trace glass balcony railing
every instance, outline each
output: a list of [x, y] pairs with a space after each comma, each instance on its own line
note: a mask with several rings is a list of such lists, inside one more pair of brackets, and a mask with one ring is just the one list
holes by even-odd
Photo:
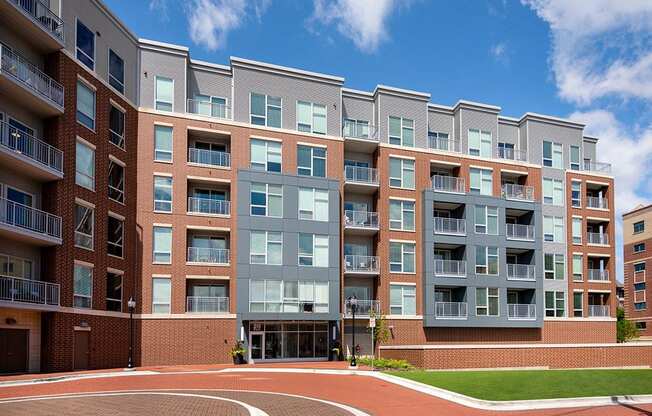
[[466, 302], [435, 302], [435, 315], [436, 319], [466, 319], [468, 315], [468, 306]]
[[200, 263], [223, 264], [229, 264], [230, 250], [228, 249], [213, 248], [197, 247], [188, 247], [188, 254], [187, 261], [193, 263]]
[[190, 148], [188, 150], [188, 163], [195, 163], [209, 166], [224, 167], [230, 167], [231, 161], [230, 153], [202, 149]]
[[344, 264], [344, 269], [345, 273], [379, 273], [380, 270], [379, 265], [379, 256], [349, 255], [345, 255]]
[[536, 319], [536, 304], [508, 304], [508, 319]]
[[605, 245], [609, 245], [609, 241], [608, 234], [604, 233], [587, 232], [587, 240], [589, 244]]
[[186, 312], [191, 313], [229, 313], [229, 297], [216, 297], [194, 296], [187, 296]]
[[534, 187], [530, 186], [521, 185], [515, 184], [502, 184], [502, 194], [505, 199], [531, 202], [534, 201]]
[[376, 212], [359, 211], [351, 210], [344, 210], [344, 223], [345, 227], [352, 228], [378, 229], [379, 227], [378, 213]]
[[527, 162], [527, 152], [522, 150], [516, 149], [497, 147], [495, 150], [495, 157], [499, 159], [509, 160], [523, 162]]
[[347, 138], [364, 139], [362, 140], [378, 141], [377, 129], [376, 126], [371, 125], [367, 123], [354, 121], [350, 120], [344, 120], [342, 129], [342, 133], [343, 137]]
[[460, 141], [455, 139], [450, 138], [432, 137], [432, 136], [428, 138], [429, 148], [435, 150], [459, 153], [461, 152], [461, 148]]
[[610, 309], [609, 305], [588, 305], [589, 307], [588, 312], [588, 316], [591, 317], [609, 317], [610, 315]]
[[507, 274], [508, 280], [534, 281], [536, 280], [535, 265], [520, 264], [508, 263], [507, 266]]
[[591, 172], [600, 173], [610, 174], [612, 169], [610, 164], [609, 163], [597, 162], [585, 161], [583, 166], [583, 170]]
[[531, 225], [521, 224], [506, 224], [506, 237], [509, 239], [519, 240], [534, 241], [535, 237], [535, 227]]
[[457, 193], [465, 193], [465, 182], [464, 178], [458, 177], [439, 175], [433, 175], [431, 178], [432, 189], [436, 191], [444, 192]]
[[230, 201], [222, 200], [216, 200], [208, 198], [188, 197], [188, 212], [192, 213], [196, 213], [216, 215], [222, 215], [226, 216], [230, 215]]
[[603, 209], [608, 209], [608, 199], [604, 198], [588, 196], [586, 198], [588, 208]]
[[379, 185], [378, 177], [377, 169], [373, 168], [354, 166], [345, 166], [344, 174], [346, 182], [353, 183], [357, 183], [373, 185]]
[[462, 219], [442, 217], [436, 217], [433, 219], [434, 223], [434, 233], [437, 234], [464, 235], [466, 235], [466, 220]]
[[211, 102], [192, 99], [187, 99], [187, 112], [191, 114], [196, 114], [214, 118], [225, 119], [231, 119], [231, 114], [230, 107], [225, 104], [221, 103], [215, 103]]
[[608, 270], [594, 269], [588, 269], [588, 280], [593, 281], [609, 281], [609, 272]]
[[[380, 302], [377, 300], [363, 300], [357, 299], [355, 309], [355, 313], [356, 317], [361, 316], [380, 316]], [[347, 300], [343, 306], [344, 316], [348, 318], [353, 316], [353, 307]]]
[[454, 260], [448, 260], [434, 259], [434, 272], [435, 276], [444, 277], [458, 277], [462, 278], [466, 277], [466, 261]]

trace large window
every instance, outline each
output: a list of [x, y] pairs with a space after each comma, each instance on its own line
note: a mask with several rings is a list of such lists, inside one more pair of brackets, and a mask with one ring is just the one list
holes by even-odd
[[326, 177], [326, 156], [327, 155], [326, 148], [301, 145], [298, 145], [297, 149], [298, 169], [298, 175], [320, 177]]
[[255, 170], [261, 170], [271, 172], [281, 172], [282, 157], [282, 153], [281, 143], [273, 141], [255, 139], [251, 139], [250, 146], [251, 168]]
[[482, 205], [477, 205], [474, 207], [475, 217], [475, 232], [480, 234], [498, 235], [498, 208]]
[[301, 101], [297, 101], [297, 130], [303, 132], [319, 134], [326, 134], [327, 123], [326, 106], [309, 102]]
[[249, 287], [249, 312], [319, 313], [329, 313], [329, 282], [311, 281], [254, 280], [252, 280]]
[[250, 209], [251, 215], [258, 216], [279, 217], [277, 218], [283, 217], [283, 189], [282, 185], [259, 183], [252, 183], [250, 195], [251, 201], [251, 205]]
[[170, 227], [155, 226], [153, 229], [153, 262], [159, 264], [171, 264], [172, 238], [172, 228]]
[[574, 217], [572, 219], [572, 243], [575, 244], [581, 244], [582, 242], [582, 222], [583, 224], [582, 218], [578, 218]]
[[172, 177], [162, 176], [154, 176], [154, 211], [159, 212], [172, 212]]
[[409, 242], [400, 242], [390, 241], [390, 272], [399, 273], [415, 273], [415, 243]]
[[645, 251], [645, 243], [638, 243], [633, 246], [633, 252], [636, 253], [640, 253]]
[[113, 105], [111, 105], [109, 117], [109, 134], [110, 142], [120, 148], [124, 150], [125, 148], [125, 113]]
[[92, 266], [84, 264], [75, 263], [74, 268], [74, 287], [73, 306], [81, 308], [92, 308], [92, 286], [93, 270]]
[[499, 288], [489, 288], [477, 287], [476, 290], [476, 316], [499, 316]]
[[475, 270], [476, 274], [482, 274], [497, 275], [499, 270], [498, 261], [498, 247], [480, 246], [476, 246], [476, 263]]
[[33, 277], [33, 264], [32, 260], [12, 256], [4, 254], [0, 254], [0, 275], [22, 278], [31, 280]]
[[390, 284], [390, 314], [395, 315], [405, 315], [412, 316], [416, 315], [416, 286], [414, 285]]
[[157, 277], [152, 279], [152, 313], [157, 314], [169, 314], [171, 311], [171, 278], [161, 278]]
[[77, 88], [76, 117], [78, 122], [91, 130], [95, 130], [96, 102], [96, 95], [95, 90], [81, 80], [77, 80]]
[[633, 233], [635, 234], [644, 232], [645, 228], [645, 226], [644, 221], [640, 221], [633, 224]]
[[109, 163], [108, 186], [108, 194], [109, 198], [120, 203], [124, 203], [124, 179], [125, 181], [124, 167], [123, 165], [114, 160], [110, 160]]
[[545, 279], [556, 280], [563, 280], [565, 276], [565, 254], [544, 253], [544, 275]]
[[77, 59], [90, 69], [94, 71], [95, 57], [95, 33], [87, 27], [77, 18], [76, 33], [76, 55]]
[[155, 79], [155, 109], [163, 111], [173, 111], [174, 97], [174, 80], [166, 77], [156, 76]]
[[555, 242], [562, 243], [565, 241], [564, 236], [564, 221], [563, 217], [556, 217], [544, 215], [543, 220], [544, 241], [551, 242]]
[[409, 147], [415, 147], [414, 132], [414, 121], [410, 119], [399, 117], [395, 117], [389, 116], [389, 143], [391, 144]]
[[493, 182], [492, 177], [493, 171], [489, 169], [470, 168], [470, 192], [483, 195], [493, 195]]
[[109, 271], [107, 274], [106, 297], [106, 309], [109, 311], [121, 312], [122, 308], [122, 290], [123, 274]]
[[111, 49], [109, 49], [109, 72], [108, 76], [109, 80], [109, 84], [114, 88], [121, 93], [124, 93], [124, 62], [122, 58], [118, 55]]
[[76, 184], [91, 190], [94, 190], [95, 180], [95, 149], [86, 143], [79, 140], [76, 141], [76, 152], [75, 156], [76, 160], [75, 167], [76, 165], [76, 174], [75, 178]]
[[565, 295], [563, 291], [545, 291], [545, 317], [565, 317]]
[[469, 129], [468, 134], [468, 147], [470, 155], [479, 156], [487, 158], [492, 158], [492, 136], [491, 132], [474, 129]]
[[154, 145], [154, 160], [156, 161], [171, 162], [173, 155], [173, 128], [169, 126], [155, 125], [154, 130], [155, 130]]
[[329, 217], [329, 199], [328, 190], [317, 189], [313, 188], [299, 188], [299, 207], [298, 218], [304, 220], [328, 221]]
[[251, 124], [272, 127], [281, 128], [282, 101], [281, 98], [266, 95], [258, 94], [252, 92], [250, 96], [250, 118]]
[[298, 258], [298, 264], [301, 266], [328, 267], [329, 263], [329, 237], [326, 235], [319, 235], [303, 233], [299, 233], [298, 239], [299, 243]]
[[571, 184], [571, 203], [572, 207], [576, 208], [580, 208], [581, 206], [581, 189], [582, 185], [581, 182], [577, 181], [572, 181]]
[[281, 232], [261, 231], [250, 231], [250, 263], [255, 264], [282, 265], [282, 258], [283, 236]]
[[573, 316], [576, 317], [582, 317], [583, 315], [583, 293], [581, 292], [574, 292], [573, 295]]
[[389, 186], [408, 189], [415, 189], [415, 161], [413, 160], [391, 157], [389, 158], [390, 166], [390, 170], [389, 174], [390, 178]]
[[110, 255], [117, 257], [123, 257], [124, 233], [124, 219], [113, 216], [109, 213], [108, 218], [107, 253]]
[[77, 203], [75, 205], [75, 246], [78, 247], [93, 250], [94, 236], [94, 207]]
[[564, 181], [550, 178], [543, 178], [543, 200], [544, 204], [563, 206], [564, 204], [564, 191], [563, 182]]
[[580, 153], [580, 147], [571, 145], [570, 148], [570, 169], [573, 170], [580, 170], [580, 162], [581, 158]]
[[406, 231], [415, 231], [415, 203], [414, 201], [390, 199], [389, 204], [389, 219], [390, 229]]
[[543, 165], [547, 167], [551, 167], [561, 169], [563, 169], [563, 148], [561, 144], [548, 141], [543, 141]]
[[572, 270], [573, 280], [576, 281], [582, 281], [583, 279], [583, 256], [580, 254], [574, 254], [572, 258]]

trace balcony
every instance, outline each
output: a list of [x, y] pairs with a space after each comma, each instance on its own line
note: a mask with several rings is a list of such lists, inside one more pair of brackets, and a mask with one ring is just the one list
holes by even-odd
[[373, 212], [349, 210], [345, 210], [344, 215], [344, 224], [345, 230], [353, 234], [359, 234], [364, 235], [376, 233], [379, 229], [379, 221], [377, 212]]
[[221, 265], [229, 265], [230, 249], [195, 247], [188, 247], [188, 251], [187, 262], [190, 263], [212, 264]]
[[0, 121], [0, 160], [8, 166], [11, 166], [23, 172], [36, 179], [45, 180], [54, 180], [63, 178], [63, 152], [56, 148], [24, 132], [17, 129], [6, 122]]
[[204, 101], [192, 99], [187, 99], [187, 113], [200, 115], [208, 117], [229, 120], [231, 119], [231, 111], [230, 107], [225, 104], [221, 103], [213, 103], [208, 101]]
[[465, 278], [466, 276], [466, 261], [452, 260], [446, 260], [436, 259], [434, 262], [434, 273], [436, 277], [442, 277]]
[[608, 209], [608, 200], [605, 198], [595, 197], [591, 196], [587, 196], [586, 199], [587, 208], [598, 209]]
[[511, 240], [534, 241], [535, 239], [535, 227], [531, 225], [519, 224], [506, 224], [506, 238]]
[[377, 127], [367, 123], [352, 121], [354, 120], [344, 120], [342, 130], [342, 136], [346, 138], [351, 138], [356, 139], [367, 140], [375, 142], [378, 142]]
[[60, 306], [60, 288], [58, 284], [7, 276], [0, 276], [0, 301], [24, 304], [51, 306]]
[[588, 244], [601, 245], [609, 245], [609, 243], [608, 234], [604, 233], [587, 232], [587, 240]]
[[583, 170], [590, 172], [604, 174], [611, 174], [611, 164], [607, 163], [599, 162], [584, 161]]
[[[380, 316], [380, 301], [376, 300], [363, 300], [357, 299], [357, 306], [355, 314], [357, 318], [358, 317]], [[351, 306], [349, 302], [345, 302], [343, 306], [344, 316], [346, 318], [351, 318], [353, 315]]]
[[229, 297], [216, 297], [194, 296], [187, 296], [186, 311], [188, 313], [201, 313], [208, 314], [229, 313]]
[[210, 150], [192, 148], [188, 148], [188, 162], [206, 166], [222, 168], [230, 168], [231, 162], [230, 153]]
[[468, 306], [466, 302], [435, 302], [435, 319], [467, 319], [468, 313]]
[[515, 184], [502, 184], [502, 195], [504, 199], [519, 201], [534, 202], [534, 187], [530, 186], [521, 185]]
[[460, 141], [455, 139], [449, 138], [429, 137], [429, 148], [435, 150], [450, 152], [461, 153], [461, 146]]
[[44, 52], [53, 52], [64, 47], [64, 21], [47, 7], [47, 5], [42, 0], [4, 0], [0, 2], [0, 15], [6, 23], [10, 25], [11, 30], [21, 34], [23, 38]]
[[507, 263], [507, 276], [508, 280], [527, 281], [536, 281], [536, 270], [534, 265], [523, 264], [519, 264]]
[[527, 162], [527, 152], [522, 150], [516, 149], [505, 148], [497, 147], [494, 152], [495, 158], [500, 159], [516, 161], [521, 162]]
[[351, 190], [364, 193], [375, 192], [379, 187], [378, 169], [355, 166], [345, 166], [344, 172], [345, 182], [345, 186]]
[[605, 282], [609, 282], [609, 271], [607, 270], [595, 269], [588, 269], [588, 280], [591, 281]]
[[466, 235], [466, 221], [467, 220], [463, 219], [440, 217], [434, 217], [434, 234], [455, 235], [463, 236]]
[[64, 91], [63, 86], [31, 64], [24, 58], [4, 45], [0, 44], [0, 90], [14, 99], [21, 102], [27, 107], [43, 116], [49, 117], [62, 114], [64, 110]]
[[536, 304], [507, 304], [508, 310], [508, 320], [536, 320]]
[[588, 316], [591, 317], [609, 317], [610, 315], [610, 309], [609, 305], [590, 305], [592, 304], [588, 305]]
[[229, 216], [230, 214], [230, 201], [222, 200], [218, 200], [206, 198], [188, 197], [188, 213], [208, 215]]
[[344, 273], [351, 274], [362, 274], [375, 275], [379, 274], [380, 269], [379, 264], [379, 257], [377, 256], [349, 255], [345, 255], [344, 262]]
[[451, 176], [437, 175], [433, 175], [431, 178], [432, 190], [440, 192], [457, 193], [461, 194], [466, 193], [465, 182], [464, 178]]
[[5, 199], [0, 199], [0, 232], [18, 239], [45, 246], [57, 245], [62, 243], [61, 230], [62, 226], [61, 217]]

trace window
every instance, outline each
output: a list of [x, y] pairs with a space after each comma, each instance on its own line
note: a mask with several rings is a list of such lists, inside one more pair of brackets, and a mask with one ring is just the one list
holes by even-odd
[[634, 286], [634, 291], [641, 291], [645, 290], [646, 285], [644, 284], [646, 283], [642, 282], [640, 283], [635, 283]]
[[553, 242], [564, 242], [564, 223], [563, 217], [559, 217], [547, 216], [544, 215], [543, 219], [544, 241]]
[[343, 137], [347, 137], [362, 138], [366, 139], [370, 138], [369, 121], [364, 120], [344, 119], [343, 128]]
[[77, 18], [76, 33], [76, 58], [91, 70], [94, 70], [95, 56], [95, 36], [93, 31], [88, 28]]
[[390, 314], [395, 315], [408, 315], [412, 316], [416, 315], [416, 286], [412, 285], [390, 284]]
[[408, 189], [415, 189], [415, 160], [402, 159], [390, 157], [389, 159], [390, 165], [390, 186]]
[[329, 201], [328, 190], [317, 189], [313, 188], [299, 188], [299, 207], [298, 218], [304, 220], [328, 221], [329, 217]]
[[499, 292], [498, 288], [487, 288], [478, 287], [476, 290], [476, 316], [499, 316]]
[[95, 130], [95, 122], [96, 106], [95, 99], [96, 97], [95, 92], [96, 91], [80, 80], [77, 80], [77, 88], [76, 117], [78, 122], [91, 130]]
[[275, 97], [253, 93], [250, 94], [250, 118], [251, 124], [272, 127], [281, 128], [282, 101], [280, 97]]
[[32, 260], [12, 256], [3, 254], [0, 254], [0, 275], [21, 278], [30, 280], [33, 279], [33, 264]]
[[415, 273], [415, 243], [399, 242], [390, 242], [390, 272], [399, 273]]
[[551, 167], [561, 169], [563, 169], [563, 154], [562, 145], [558, 143], [554, 143], [549, 141], [543, 141], [543, 165], [547, 167]]
[[491, 132], [474, 129], [469, 129], [468, 134], [468, 140], [469, 154], [471, 155], [483, 157], [488, 158], [492, 158], [492, 136]]
[[155, 125], [155, 133], [154, 142], [155, 146], [154, 153], [154, 161], [170, 162], [172, 161], [173, 151], [173, 128], [169, 126]]
[[163, 264], [171, 264], [172, 234], [172, 228], [170, 227], [155, 226], [153, 229], [153, 262]]
[[429, 148], [434, 149], [448, 151], [459, 151], [458, 146], [454, 145], [457, 143], [452, 140], [449, 140], [449, 133], [437, 132], [428, 131], [429, 144]]
[[301, 266], [328, 267], [329, 261], [329, 237], [326, 235], [319, 235], [303, 233], [299, 233], [299, 237], [298, 264]]
[[573, 316], [576, 317], [582, 317], [583, 315], [583, 307], [582, 303], [583, 296], [582, 292], [574, 292], [573, 295]]
[[579, 208], [581, 207], [581, 182], [576, 181], [572, 181], [571, 184], [571, 203], [572, 207]]
[[282, 255], [283, 237], [281, 232], [261, 231], [250, 231], [250, 263], [255, 264], [282, 265]]
[[476, 261], [475, 271], [477, 274], [481, 274], [498, 275], [498, 247], [476, 246]]
[[640, 233], [644, 232], [645, 228], [645, 226], [644, 221], [640, 221], [633, 224], [633, 230], [634, 234]]
[[167, 278], [152, 278], [152, 313], [157, 314], [168, 314], [172, 311], [170, 305], [171, 299], [171, 279]]
[[114, 50], [109, 49], [109, 72], [108, 76], [109, 80], [109, 84], [119, 92], [124, 94], [124, 62], [122, 58], [113, 51]]
[[389, 219], [390, 229], [409, 231], [415, 231], [415, 202], [413, 201], [400, 200], [390, 199], [389, 204]]
[[200, 94], [195, 94], [194, 99], [190, 103], [190, 112], [207, 116], [221, 118], [228, 118], [227, 109], [227, 102], [226, 98]]
[[109, 162], [108, 187], [108, 194], [109, 198], [115, 201], [120, 203], [124, 203], [124, 166], [111, 159]]
[[555, 179], [547, 178], [543, 178], [543, 200], [544, 204], [563, 206], [564, 204], [564, 192], [563, 181]]
[[583, 259], [582, 255], [574, 254], [572, 258], [572, 268], [573, 280], [576, 281], [582, 281], [583, 279]]
[[78, 247], [93, 250], [94, 236], [94, 208], [85, 205], [75, 204], [75, 246]]
[[643, 272], [646, 270], [646, 265], [643, 261], [642, 263], [638, 263], [634, 264], [634, 273]]
[[326, 148], [298, 145], [297, 149], [298, 167], [298, 175], [320, 177], [326, 177]]
[[572, 218], [572, 238], [573, 244], [581, 244], [582, 242], [582, 218], [574, 218], [576, 217]]
[[646, 308], [646, 302], [641, 302], [637, 303], [634, 303], [635, 310], [645, 310]]
[[281, 218], [283, 215], [283, 189], [282, 185], [258, 183], [252, 183], [250, 195], [251, 201], [251, 207], [250, 209], [251, 215], [260, 216], [277, 217]]
[[302, 101], [297, 101], [297, 130], [303, 132], [319, 134], [326, 134], [327, 118], [325, 105]]
[[633, 249], [634, 253], [639, 253], [645, 251], [645, 243], [638, 243], [634, 245]]
[[122, 284], [123, 276], [121, 273], [107, 272], [106, 299], [106, 309], [109, 311], [121, 312], [122, 308]]
[[165, 176], [154, 176], [154, 211], [159, 212], [172, 212], [172, 178]]
[[492, 170], [488, 169], [470, 168], [470, 192], [483, 195], [492, 195], [493, 193]]
[[76, 174], [75, 178], [76, 184], [94, 191], [95, 169], [95, 149], [79, 140], [76, 143]]
[[498, 207], [491, 207], [483, 205], [477, 205], [474, 207], [475, 211], [475, 232], [480, 234], [498, 235]]
[[409, 147], [415, 147], [414, 136], [414, 121], [410, 119], [399, 117], [395, 117], [389, 116], [389, 143], [391, 144]]
[[254, 312], [317, 313], [329, 313], [329, 282], [309, 281], [290, 281], [268, 280], [250, 280], [249, 295], [249, 308], [250, 312]]
[[123, 111], [112, 105], [111, 104], [109, 119], [109, 124], [110, 142], [120, 148], [124, 150], [125, 148], [125, 115]]
[[277, 142], [256, 139], [252, 139], [250, 143], [251, 161], [251, 168], [255, 170], [261, 170], [271, 172], [281, 172], [282, 155], [281, 152], [281, 143]]
[[92, 283], [93, 269], [91, 266], [75, 263], [74, 268], [74, 289], [73, 306], [81, 308], [91, 308], [92, 304]]
[[570, 169], [573, 170], [580, 170], [580, 147], [571, 145], [570, 148]]
[[124, 220], [119, 218], [114, 217], [109, 214], [108, 217], [108, 225], [107, 248], [107, 253], [113, 256], [123, 258], [124, 225]]
[[565, 275], [565, 254], [560, 254], [544, 253], [544, 276], [546, 279], [563, 280]]
[[635, 325], [637, 329], [641, 330], [645, 330], [646, 328], [646, 322], [642, 321], [638, 321], [640, 322], [635, 322]]
[[174, 91], [174, 80], [166, 77], [156, 76], [155, 79], [155, 109], [163, 111], [173, 111]]
[[565, 317], [565, 296], [563, 291], [545, 291], [545, 317]]

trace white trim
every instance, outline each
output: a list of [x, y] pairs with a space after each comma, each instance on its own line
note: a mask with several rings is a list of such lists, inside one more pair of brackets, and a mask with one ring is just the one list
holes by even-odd
[[[232, 132], [224, 130], [220, 130], [195, 126], [188, 126], [186, 127], [187, 131], [196, 131], [203, 132], [212, 133], [231, 136]], [[171, 127], [174, 124], [170, 124]]]
[[416, 241], [414, 240], [409, 240], [393, 239], [389, 239], [389, 242], [402, 243], [407, 243], [416, 244]]
[[91, 331], [91, 327], [89, 326], [73, 326], [73, 330], [76, 331], [85, 332], [89, 332]]
[[[389, 196], [389, 200], [407, 201], [410, 202], [415, 202], [417, 201], [413, 198], [409, 198], [393, 196]], [[405, 188], [401, 188], [399, 189], [403, 189]], [[413, 229], [412, 231], [414, 231]]]
[[109, 154], [109, 160], [110, 160], [123, 167], [124, 168], [126, 168], [126, 163], [121, 161], [121, 160], [111, 154]]
[[230, 227], [219, 227], [211, 226], [191, 225], [187, 225], [185, 229], [192, 230], [215, 231], [227, 232], [231, 231]]
[[173, 177], [173, 175], [172, 173], [160, 172], [153, 172], [153, 176], [160, 176], [169, 177]]
[[402, 155], [396, 154], [391, 154], [391, 153], [387, 156], [394, 158], [417, 161], [416, 160], [416, 158], [414, 157]]
[[440, 164], [445, 165], [459, 167], [461, 167], [461, 163], [455, 162], [444, 161], [442, 160], [430, 159], [430, 163]]
[[529, 175], [529, 172], [525, 171], [521, 171], [515, 170], [505, 169], [501, 168], [500, 171], [502, 172], [515, 174], [522, 175]]
[[589, 179], [587, 179], [585, 180], [587, 184], [591, 184], [605, 186], [609, 186], [611, 185], [607, 182], [602, 182]]
[[231, 280], [230, 276], [226, 275], [225, 276], [209, 275], [186, 275], [185, 277], [186, 279], [201, 280]]
[[323, 144], [319, 144], [307, 142], [297, 141], [296, 144], [310, 147], [316, 147], [323, 148], [327, 149], [328, 146]]
[[188, 175], [186, 176], [187, 180], [191, 180], [207, 182], [226, 183], [231, 183], [231, 179], [226, 179], [209, 177], [199, 176]]
[[74, 264], [77, 264], [82, 266], [89, 267], [94, 269], [94, 264], [92, 263], [86, 262], [81, 260], [75, 259], [74, 262]]
[[151, 274], [151, 277], [154, 278], [170, 278], [173, 276], [170, 274]]
[[155, 227], [161, 227], [172, 228], [172, 224], [160, 223], [153, 223], [152, 226]]
[[283, 143], [283, 139], [275, 138], [264, 136], [254, 135], [250, 135], [249, 139], [254, 139], [266, 141], [271, 141], [276, 142]]
[[[403, 285], [416, 286], [417, 284], [413, 282], [404, 282], [390, 281], [389, 284], [392, 285], [392, 284], [397, 285]], [[398, 315], [401, 316], [407, 316], [405, 315]]]
[[82, 144], [83, 144], [89, 147], [95, 152], [96, 150], [96, 145], [95, 145], [83, 138], [79, 136], [76, 136], [76, 140], [82, 142]]
[[96, 206], [92, 203], [84, 200], [78, 197], [75, 197], [75, 204], [78, 204], [94, 210]]
[[107, 267], [107, 272], [109, 272], [115, 274], [121, 275], [123, 276], [125, 272], [121, 270], [110, 267]]
[[474, 168], [484, 170], [489, 170], [493, 171], [494, 169], [495, 168], [486, 166], [478, 165], [469, 165], [469, 168]]
[[171, 127], [174, 128], [175, 126], [174, 124], [170, 123], [163, 122], [159, 121], [154, 121], [153, 124], [155, 126]]

